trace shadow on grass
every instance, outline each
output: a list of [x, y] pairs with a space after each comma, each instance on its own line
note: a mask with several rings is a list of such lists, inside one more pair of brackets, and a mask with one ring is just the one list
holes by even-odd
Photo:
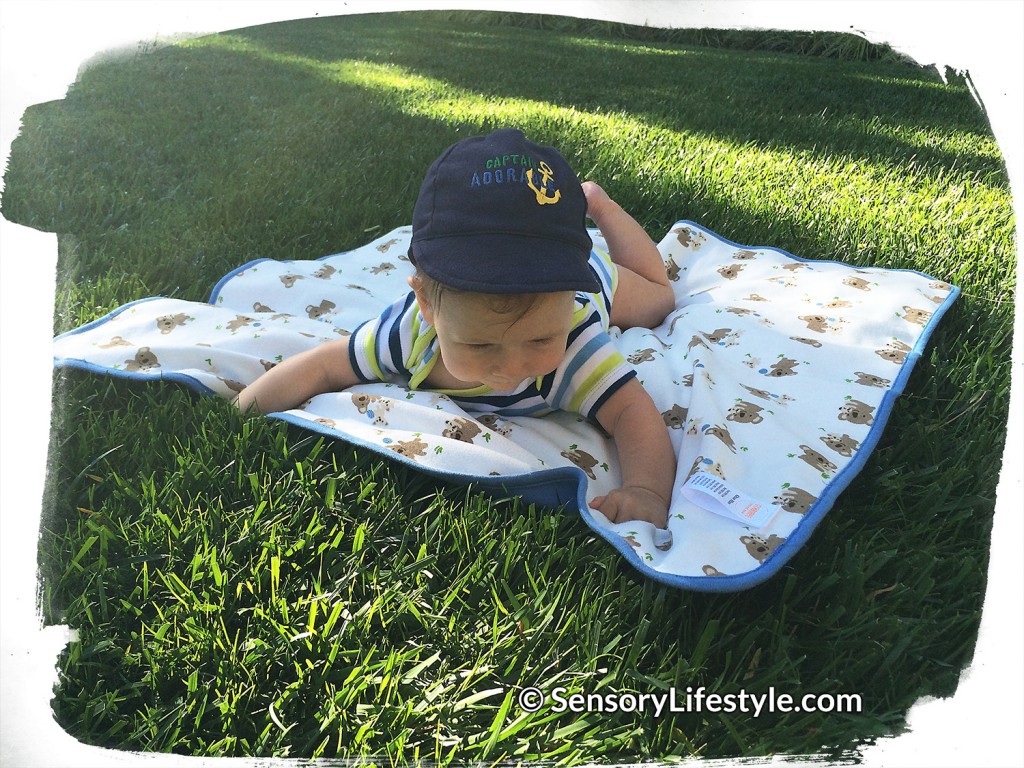
[[[711, 135], [734, 143], [875, 161], [900, 160], [914, 154], [924, 166], [953, 164], [982, 176], [1005, 174], [1000, 159], [910, 143], [887, 133], [894, 128], [915, 128], [988, 135], [990, 131], [978, 107], [967, 97], [963, 80], [943, 84], [934, 69], [892, 65], [842, 63], [808, 57], [732, 51], [569, 35], [560, 36], [504, 26], [466, 29], [431, 13], [398, 13], [382, 25], [378, 17], [337, 17], [270, 25], [232, 32], [272, 51], [330, 63], [344, 57], [400, 66], [496, 100], [513, 98], [555, 103], [597, 113], [627, 112], [647, 124], [675, 131]], [[925, 113], [920, 110], [922, 90], [930, 92]], [[516, 72], [515, 78], [502, 77], [502, 72]], [[346, 41], [340, 54], [339, 40]]]
[[[276, 24], [229, 33], [258, 45], [258, 51], [229, 50], [200, 43], [184, 49], [169, 49], [119, 65], [116, 82], [106, 83], [100, 64], [62, 101], [34, 107], [25, 115], [25, 133], [47, 133], [46, 153], [14, 148], [2, 210], [9, 219], [45, 230], [85, 234], [74, 277], [103, 271], [113, 251], [157, 293], [197, 299], [226, 271], [252, 258], [310, 258], [360, 245], [365, 235], [407, 223], [423, 171], [440, 150], [459, 137], [488, 127], [487, 109], [432, 120], [412, 113], [402, 101], [402, 88], [372, 90], [331, 74], [332, 63], [368, 62], [410, 73], [495, 103], [515, 99], [600, 116], [622, 116], [629, 125], [665, 129], [679, 136], [710, 137], [722, 146], [848, 158], [852, 163], [882, 168], [902, 165], [912, 156], [924, 174], [954, 168], [1000, 185], [1006, 177], [1000, 159], [897, 139], [891, 131], [915, 126], [985, 134], [984, 121], [962, 87], [944, 86], [932, 74], [905, 67], [847, 64], [780, 56], [651, 45], [619, 47], [597, 41], [504, 28], [485, 31], [453, 28], [432, 14], [390, 14], [385, 25], [377, 17], [341, 17]], [[671, 188], [637, 178], [636, 157], [623, 155], [615, 179], [601, 179], [658, 237], [678, 218], [692, 218], [748, 244], [771, 243], [804, 256], [829, 258], [837, 244], [814, 239], [803, 222], [736, 211], [736, 203], [675, 172]], [[599, 132], [565, 139], [582, 174], [616, 160], [619, 153]], [[544, 118], [526, 118], [557, 140], [560, 127], [543, 128]], [[47, 181], [24, 190], [17, 183], [22, 178]], [[572, 146], [573, 139], [593, 139], [593, 145]], [[90, 271], [90, 253], [99, 260]]]

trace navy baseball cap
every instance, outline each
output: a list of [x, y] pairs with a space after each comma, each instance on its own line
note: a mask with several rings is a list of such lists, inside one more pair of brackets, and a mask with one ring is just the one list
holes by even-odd
[[592, 242], [586, 228], [586, 199], [576, 174], [558, 150], [531, 142], [517, 129], [502, 129], [485, 136], [470, 137], [447, 148], [427, 171], [414, 210], [410, 257], [416, 266], [442, 285], [473, 292], [512, 294], [566, 291], [599, 292], [600, 286], [588, 263]]

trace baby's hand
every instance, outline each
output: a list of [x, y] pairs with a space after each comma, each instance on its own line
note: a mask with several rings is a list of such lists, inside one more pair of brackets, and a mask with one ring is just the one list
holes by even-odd
[[668, 504], [660, 495], [646, 488], [638, 486], [626, 486], [610, 491], [607, 495], [594, 498], [589, 504], [590, 507], [599, 511], [613, 524], [635, 520], [650, 522], [658, 528], [666, 529], [668, 520]]
[[601, 215], [601, 211], [611, 199], [605, 190], [596, 183], [592, 181], [582, 182], [582, 186], [588, 205], [587, 215], [596, 222]]

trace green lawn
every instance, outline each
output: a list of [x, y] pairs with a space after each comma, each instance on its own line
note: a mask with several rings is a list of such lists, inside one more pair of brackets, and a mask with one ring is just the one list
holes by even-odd
[[[44, 617], [81, 631], [62, 659], [55, 714], [75, 737], [104, 746], [208, 755], [379, 756], [380, 762], [542, 759], [567, 763], [690, 756], [844, 753], [899, 729], [919, 696], [950, 696], [973, 653], [985, 590], [987, 555], [1009, 396], [1015, 246], [1008, 180], [993, 134], [964, 83], [883, 55], [865, 61], [836, 58], [848, 41], [832, 38], [657, 34], [609, 25], [550, 22], [516, 25], [509, 15], [431, 13], [313, 19], [235, 31], [95, 65], [62, 98], [27, 110], [6, 171], [2, 213], [9, 220], [60, 234], [55, 332], [66, 331], [137, 298], [160, 295], [203, 301], [222, 274], [254, 258], [309, 259], [353, 248], [410, 220], [422, 173], [441, 149], [461, 137], [508, 125], [562, 149], [582, 177], [599, 181], [659, 239], [676, 219], [690, 219], [742, 244], [777, 246], [799, 256], [923, 271], [959, 285], [964, 293], [941, 323], [866, 467], [796, 557], [768, 583], [740, 594], [712, 595], [678, 591], [646, 580], [572, 514], [482, 497], [276, 421], [244, 421], [226, 404], [171, 385], [137, 384], [62, 369], [54, 374], [53, 426], [39, 560]], [[864, 701], [861, 713], [672, 714], [523, 712], [515, 696], [529, 685], [588, 693], [717, 692], [855, 693]]]

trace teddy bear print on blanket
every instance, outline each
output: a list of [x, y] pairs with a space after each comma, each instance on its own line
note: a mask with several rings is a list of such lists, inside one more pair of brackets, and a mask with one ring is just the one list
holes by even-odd
[[[611, 332], [661, 411], [678, 459], [669, 525], [675, 543], [659, 550], [649, 523], [612, 524], [586, 506], [588, 500], [617, 486], [621, 479], [614, 445], [594, 425], [571, 413], [557, 413], [537, 419], [467, 413], [443, 394], [412, 390], [398, 382], [361, 385], [344, 392], [321, 394], [298, 408], [272, 416], [376, 451], [435, 476], [550, 505], [567, 505], [647, 577], [684, 588], [719, 592], [747, 588], [775, 573], [802, 545], [864, 463], [931, 332], [959, 292], [953, 286], [920, 273], [801, 259], [775, 248], [740, 246], [690, 222], [680, 221], [658, 243], [676, 295], [676, 307], [658, 328]], [[312, 261], [259, 260], [240, 267], [219, 282], [207, 303], [158, 298], [138, 300], [55, 340], [55, 363], [117, 376], [175, 381], [228, 398], [284, 358], [349, 332], [407, 290], [409, 228], [400, 228], [358, 249]], [[595, 247], [606, 247], [595, 229]]]

